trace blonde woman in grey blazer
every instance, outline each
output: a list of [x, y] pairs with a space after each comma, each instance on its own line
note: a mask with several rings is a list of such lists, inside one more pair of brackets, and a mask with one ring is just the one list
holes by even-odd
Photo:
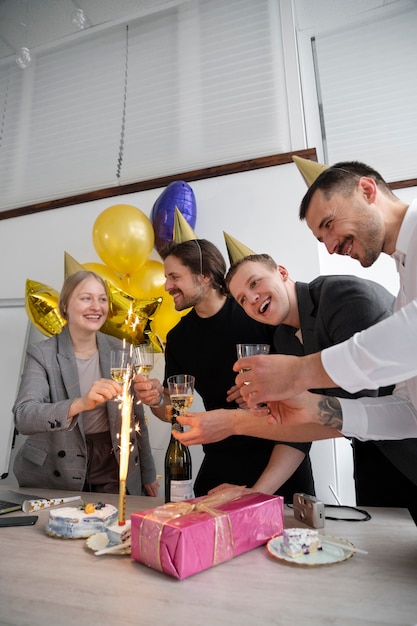
[[[13, 410], [17, 431], [27, 436], [15, 459], [14, 472], [20, 486], [52, 489], [117, 493], [119, 488], [119, 447], [118, 438], [121, 428], [120, 408], [114, 399], [122, 389], [110, 376], [110, 353], [112, 348], [122, 347], [119, 339], [99, 332], [107, 317], [109, 304], [106, 284], [96, 273], [81, 271], [71, 275], [65, 280], [60, 296], [59, 306], [60, 312], [67, 322], [61, 333], [28, 347], [22, 379]], [[132, 428], [132, 442], [126, 486], [129, 494], [156, 496], [159, 488], [149, 441], [148, 431], [142, 406], [133, 402], [134, 421], [138, 434]]]

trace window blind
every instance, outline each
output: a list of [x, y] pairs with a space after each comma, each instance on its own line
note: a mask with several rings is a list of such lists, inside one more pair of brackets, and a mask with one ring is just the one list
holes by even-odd
[[357, 23], [315, 36], [316, 65], [322, 110], [322, 125], [327, 152], [325, 161], [330, 164], [340, 160], [361, 160], [375, 168], [389, 181], [416, 178], [417, 166], [417, 83], [415, 79], [415, 62], [417, 58], [417, 40], [416, 36], [417, 6], [399, 2], [394, 11], [373, 11]]
[[291, 150], [277, 0], [191, 0], [156, 13], [98, 30], [90, 29], [78, 37], [34, 53], [32, 64], [23, 71], [9, 61], [0, 65], [0, 210], [7, 209], [188, 170]]
[[226, 4], [221, 0], [207, 0], [198, 2], [187, 2], [176, 8], [129, 24], [126, 123], [125, 140], [120, 182], [127, 183], [168, 174], [290, 150], [287, 105], [279, 19], [272, 19], [271, 2], [260, 0], [229, 0]]

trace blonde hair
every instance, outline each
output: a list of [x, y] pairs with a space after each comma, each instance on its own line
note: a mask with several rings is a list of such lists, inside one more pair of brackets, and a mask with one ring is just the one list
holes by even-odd
[[107, 286], [103, 278], [94, 272], [86, 270], [81, 270], [70, 275], [65, 279], [61, 290], [58, 304], [59, 312], [64, 319], [67, 319], [67, 307], [70, 298], [77, 286], [83, 281], [88, 278], [93, 278], [102, 284], [103, 287], [108, 298], [108, 291]]

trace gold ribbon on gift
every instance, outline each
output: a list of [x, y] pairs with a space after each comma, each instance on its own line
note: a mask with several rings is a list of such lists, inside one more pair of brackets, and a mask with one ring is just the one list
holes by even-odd
[[143, 517], [139, 531], [139, 545], [142, 562], [149, 566], [162, 572], [161, 557], [160, 550], [162, 533], [165, 525], [176, 518], [183, 517], [192, 513], [201, 512], [211, 515], [215, 521], [215, 533], [213, 553], [213, 566], [232, 558], [234, 554], [234, 541], [231, 522], [228, 513], [215, 507], [240, 497], [240, 493], [236, 496], [236, 489], [232, 489], [205, 497], [198, 502], [183, 501], [175, 503], [171, 502], [156, 508]]

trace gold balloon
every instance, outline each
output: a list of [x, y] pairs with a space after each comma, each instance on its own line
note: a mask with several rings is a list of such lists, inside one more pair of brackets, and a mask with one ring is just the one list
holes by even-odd
[[169, 331], [179, 322], [182, 317], [188, 313], [191, 309], [187, 309], [182, 311], [176, 311], [174, 304], [173, 298], [167, 294], [166, 294], [160, 307], [159, 310], [152, 323], [152, 328], [154, 332], [165, 345], [166, 341], [166, 338]]
[[66, 322], [61, 316], [58, 309], [59, 293], [54, 289], [47, 285], [28, 279], [26, 280], [25, 301], [25, 306], [28, 316], [32, 323], [39, 331], [47, 336], [51, 336], [60, 333]]
[[82, 265], [82, 269], [94, 272], [104, 279], [122, 289], [122, 280], [120, 275], [115, 272], [109, 267], [103, 264], [98, 263], [94, 262], [89, 262]]
[[130, 274], [138, 269], [146, 262], [154, 244], [154, 231], [151, 221], [144, 213], [134, 206], [121, 204], [112, 206], [106, 209], [96, 218], [93, 228], [93, 243], [96, 251], [102, 261], [114, 271], [122, 275]]
[[160, 261], [148, 260], [144, 264], [140, 269], [134, 272], [129, 276], [122, 278], [121, 282], [124, 289], [130, 294], [138, 298], [157, 298], [162, 297], [163, 299], [167, 295], [164, 288], [165, 282], [164, 265]]
[[141, 299], [137, 299], [111, 283], [106, 281], [109, 292], [109, 313], [106, 321], [100, 331], [135, 344], [146, 341], [150, 341], [154, 346], [155, 351], [161, 352], [163, 349], [160, 341], [154, 331], [152, 322], [161, 304], [161, 299], [153, 298]]

